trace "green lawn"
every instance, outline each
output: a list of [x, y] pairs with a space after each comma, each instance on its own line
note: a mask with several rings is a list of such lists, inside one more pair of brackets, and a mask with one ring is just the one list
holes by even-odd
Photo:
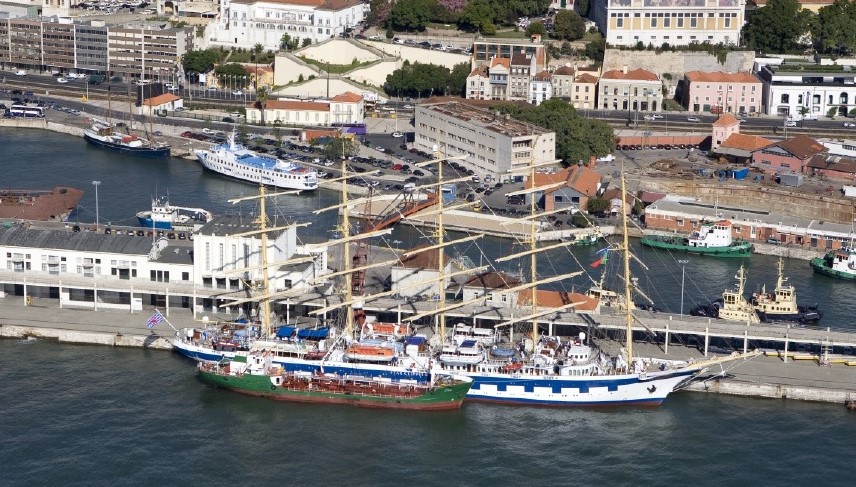
[[309, 64], [319, 67], [319, 68], [332, 74], [342, 74], [374, 63], [376, 61], [368, 61], [361, 63], [354, 63], [346, 65], [333, 64], [329, 64], [302, 56], [297, 56], [303, 61]]

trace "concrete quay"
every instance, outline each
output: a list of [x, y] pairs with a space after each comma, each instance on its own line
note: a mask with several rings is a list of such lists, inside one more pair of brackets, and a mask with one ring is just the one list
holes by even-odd
[[[0, 338], [22, 338], [31, 337], [68, 343], [145, 348], [159, 350], [170, 350], [173, 331], [167, 323], [160, 323], [153, 329], [147, 329], [146, 321], [155, 310], [149, 309], [132, 313], [110, 310], [94, 311], [90, 309], [58, 308], [52, 299], [38, 299], [28, 307], [21, 297], [6, 296], [0, 299]], [[842, 404], [856, 398], [856, 368], [841, 365], [823, 366], [812, 360], [784, 360], [778, 357], [761, 355], [746, 361], [739, 361], [712, 368], [707, 375], [686, 387], [690, 391], [717, 393], [762, 398], [791, 399]], [[705, 356], [704, 350], [693, 346], [668, 345], [637, 341], [634, 345], [637, 356], [675, 360], [702, 360]], [[190, 310], [180, 309], [169, 314], [168, 319], [176, 328], [202, 326], [202, 322], [195, 320]], [[598, 345], [608, 351], [616, 351], [622, 344], [608, 339], [597, 339]], [[496, 319], [496, 313], [483, 313], [481, 319]], [[717, 352], [709, 351], [706, 356], [715, 356]], [[430, 303], [414, 303], [425, 306]]]

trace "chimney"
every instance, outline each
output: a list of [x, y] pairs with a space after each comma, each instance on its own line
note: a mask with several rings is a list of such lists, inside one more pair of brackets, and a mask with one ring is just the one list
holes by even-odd
[[622, 69], [622, 73], [625, 74], [629, 73], [628, 72], [628, 67], [627, 65], [623, 65]]

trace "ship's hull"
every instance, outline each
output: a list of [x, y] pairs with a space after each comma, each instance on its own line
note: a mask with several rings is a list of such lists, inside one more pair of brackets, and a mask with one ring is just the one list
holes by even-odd
[[777, 322], [806, 323], [814, 323], [819, 322], [823, 315], [822, 311], [818, 310], [807, 309], [796, 313], [773, 313], [758, 311], [758, 315], [761, 321], [766, 323]]
[[130, 147], [101, 140], [84, 133], [84, 139], [90, 143], [98, 147], [127, 155], [131, 155], [137, 157], [155, 159], [166, 159], [170, 157], [170, 147]]
[[239, 376], [226, 375], [200, 370], [198, 376], [202, 382], [212, 386], [248, 395], [268, 398], [281, 401], [318, 404], [340, 404], [368, 408], [416, 410], [450, 410], [459, 408], [473, 382], [461, 382], [438, 386], [416, 394], [398, 394], [392, 393], [398, 386], [385, 386], [382, 394], [373, 395], [369, 393], [361, 394], [346, 389], [334, 390], [320, 386], [316, 388], [310, 386], [306, 389], [296, 389], [273, 385], [269, 376], [263, 375], [243, 374]]
[[302, 183], [300, 179], [291, 179], [272, 177], [250, 168], [243, 169], [236, 164], [228, 165], [213, 161], [211, 157], [206, 157], [207, 151], [196, 150], [197, 160], [202, 164], [204, 168], [217, 174], [241, 181], [248, 182], [285, 189], [290, 189], [306, 191], [311, 191], [317, 189], [317, 184], [313, 185], [309, 185]]
[[650, 236], [643, 236], [641, 240], [642, 245], [658, 249], [674, 251], [681, 251], [709, 256], [720, 257], [734, 257], [743, 258], [751, 256], [754, 249], [753, 245], [749, 242], [735, 242], [729, 246], [717, 247], [699, 247], [691, 246], [685, 243], [682, 238], [672, 237]]
[[173, 228], [172, 224], [167, 221], [155, 221], [148, 217], [137, 215], [140, 226], [148, 228], [160, 229], [167, 230], [172, 230]]
[[827, 259], [822, 257], [818, 257], [811, 260], [810, 264], [814, 271], [817, 273], [831, 277], [844, 280], [856, 281], [856, 270], [852, 273], [834, 269], [827, 264]]

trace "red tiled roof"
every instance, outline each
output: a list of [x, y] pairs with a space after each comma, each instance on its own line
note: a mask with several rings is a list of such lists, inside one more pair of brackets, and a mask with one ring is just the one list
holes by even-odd
[[586, 83], [597, 83], [599, 79], [595, 76], [588, 73], [584, 73], [576, 77], [575, 81], [577, 82]]
[[[585, 166], [574, 166], [551, 174], [539, 173], [535, 173], [534, 184], [535, 187], [548, 186], [564, 181], [567, 183], [564, 185], [590, 197], [595, 196], [600, 182], [600, 175], [594, 171]], [[525, 188], [529, 188], [533, 187], [530, 180], [525, 181]], [[560, 188], [553, 188], [546, 190], [546, 193], [550, 193]]]
[[338, 102], [356, 103], [362, 100], [363, 98], [362, 96], [349, 91], [338, 95], [334, 96], [331, 101]]
[[668, 195], [665, 193], [661, 193], [655, 192], [643, 191], [640, 198], [641, 201], [646, 204], [650, 204], [660, 200]]
[[488, 77], [487, 69], [484, 65], [476, 67], [469, 75], [471, 77], [475, 76]]
[[633, 80], [652, 81], [659, 81], [659, 77], [654, 73], [641, 68], [638, 68], [625, 73], [621, 70], [614, 70], [608, 71], [602, 74], [601, 79]]
[[725, 113], [720, 116], [712, 125], [716, 127], [727, 127], [735, 125], [741, 123], [738, 119], [729, 113]]
[[287, 100], [269, 100], [266, 104], [266, 110], [296, 110], [319, 111], [329, 111], [329, 105], [328, 103]]
[[817, 154], [827, 151], [827, 148], [814, 139], [805, 135], [796, 135], [798, 136], [774, 144], [784, 149], [792, 154], [799, 159], [804, 160]]
[[550, 73], [546, 71], [542, 71], [542, 72], [536, 74], [533, 78], [534, 80], [543, 81], [550, 81], [552, 77], [551, 73]]
[[571, 75], [571, 76], [575, 75], [576, 71], [572, 67], [566, 66], [562, 66], [554, 71], [553, 74], [556, 75]]
[[759, 136], [734, 133], [729, 136], [725, 141], [720, 144], [720, 148], [730, 148], [753, 152], [764, 147], [770, 146], [774, 142]]
[[492, 58], [491, 62], [490, 67], [495, 67], [493, 66], [501, 65], [505, 67], [506, 68], [510, 69], [510, 59], [506, 58], [502, 58], [497, 57], [493, 58]]
[[166, 93], [147, 99], [142, 102], [143, 105], [153, 107], [162, 105], [174, 101], [181, 99], [181, 98], [171, 93]]
[[754, 83], [761, 84], [761, 81], [753, 75], [748, 73], [728, 73], [720, 71], [713, 72], [691, 71], [685, 74], [686, 78], [692, 82], [715, 82], [748, 83]]

